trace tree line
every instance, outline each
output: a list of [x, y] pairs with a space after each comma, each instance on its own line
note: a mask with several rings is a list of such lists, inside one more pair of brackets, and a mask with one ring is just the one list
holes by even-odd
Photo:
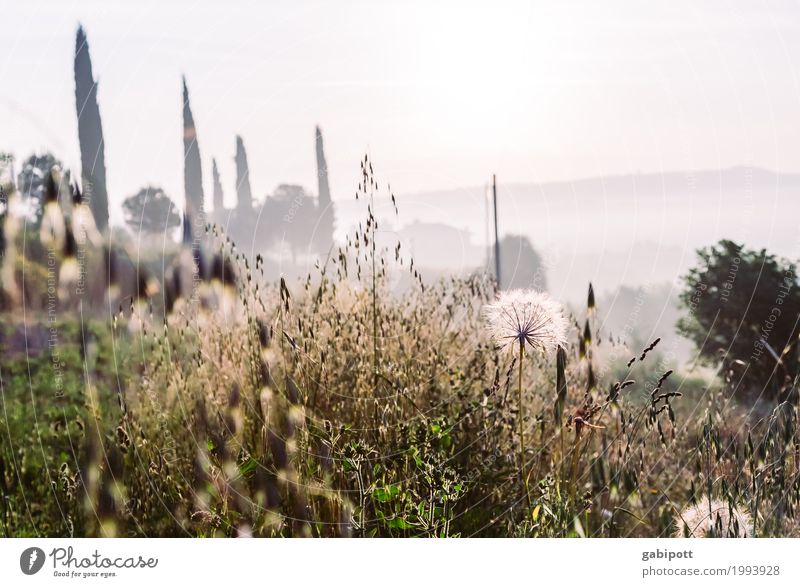
[[[252, 192], [248, 159], [243, 137], [235, 136], [236, 204], [231, 208], [226, 207], [223, 189], [216, 158], [212, 158], [213, 209], [209, 211], [206, 205], [202, 176], [203, 165], [195, 122], [185, 76], [182, 81], [183, 146], [184, 156], [184, 202], [182, 215], [171, 197], [158, 185], [146, 185], [123, 201], [122, 208], [125, 223], [135, 233], [155, 234], [173, 230], [184, 224], [183, 239], [191, 239], [198, 228], [213, 222], [223, 226], [232, 239], [253, 246], [260, 252], [277, 243], [287, 244], [293, 255], [305, 252], [327, 254], [332, 246], [335, 214], [331, 197], [321, 128], [315, 129], [318, 190], [316, 198], [299, 185], [283, 184], [261, 201], [257, 201]], [[109, 203], [103, 126], [97, 96], [98, 83], [94, 76], [86, 31], [80, 25], [76, 34], [74, 60], [75, 100], [81, 161], [80, 184], [99, 231], [104, 233], [109, 227]], [[5, 155], [6, 173], [26, 201], [30, 219], [37, 227], [41, 221], [42, 202], [45, 195], [44, 182], [51, 170], [57, 169], [65, 188], [73, 179], [56, 156], [49, 153], [34, 154], [25, 159], [17, 176], [14, 171], [13, 159]]]

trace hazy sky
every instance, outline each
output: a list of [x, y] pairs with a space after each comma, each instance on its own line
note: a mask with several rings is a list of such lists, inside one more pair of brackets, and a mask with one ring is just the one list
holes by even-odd
[[240, 132], [248, 149], [254, 195], [260, 198], [283, 182], [300, 183], [315, 191], [314, 124], [322, 125], [335, 199], [351, 197], [358, 174], [358, 159], [368, 149], [380, 175], [401, 192], [481, 184], [495, 171], [503, 181], [524, 182], [665, 169], [712, 168], [746, 163], [783, 171], [800, 171], [800, 2], [671, 1], [661, 2], [485, 2], [481, 8], [464, 2], [297, 1], [289, 2], [59, 2], [4, 1], [0, 42], [0, 146], [20, 158], [36, 150], [51, 149], [71, 167], [79, 168], [72, 62], [76, 27], [82, 22], [88, 34], [105, 134], [109, 192], [117, 203], [146, 183], [159, 184], [181, 205], [183, 197], [180, 73], [187, 75], [204, 167], [206, 198], [210, 200], [211, 156], [218, 158], [228, 201], [234, 199], [234, 135]]

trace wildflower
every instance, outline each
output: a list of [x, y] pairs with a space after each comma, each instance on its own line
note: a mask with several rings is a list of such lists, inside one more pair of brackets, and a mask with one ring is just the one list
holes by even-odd
[[567, 321], [561, 305], [545, 293], [531, 290], [513, 290], [500, 294], [496, 302], [487, 306], [484, 312], [492, 338], [502, 347], [516, 345], [519, 353], [518, 368], [518, 415], [520, 443], [520, 464], [522, 484], [530, 508], [531, 502], [528, 486], [524, 429], [525, 423], [523, 393], [523, 359], [526, 346], [530, 346], [533, 350], [549, 354], [566, 344]]
[[558, 346], [565, 346], [568, 323], [561, 305], [545, 293], [532, 290], [513, 290], [499, 294], [497, 301], [487, 306], [484, 313], [487, 320], [489, 330], [496, 343], [503, 347], [516, 343], [523, 349], [528, 344], [532, 349], [548, 354], [554, 352]]
[[690, 505], [679, 514], [675, 516], [675, 537], [687, 536], [692, 538], [713, 537], [753, 537], [753, 523], [751, 514], [743, 507], [731, 506], [726, 502], [716, 499], [711, 500], [707, 497], [703, 497], [696, 505]]

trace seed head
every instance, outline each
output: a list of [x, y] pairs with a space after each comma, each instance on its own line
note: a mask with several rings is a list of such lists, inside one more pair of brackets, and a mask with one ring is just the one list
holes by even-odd
[[485, 308], [484, 315], [487, 320], [489, 330], [496, 343], [502, 347], [514, 344], [522, 346], [528, 345], [534, 350], [549, 354], [555, 351], [559, 345], [566, 346], [566, 335], [568, 324], [561, 304], [551, 298], [547, 293], [530, 290], [511, 290], [500, 294], [497, 300]]
[[753, 533], [752, 515], [742, 506], [730, 507], [726, 501], [704, 497], [695, 505], [691, 505], [675, 516], [675, 537], [687, 536], [691, 538], [700, 538], [713, 536], [720, 537], [752, 537]]

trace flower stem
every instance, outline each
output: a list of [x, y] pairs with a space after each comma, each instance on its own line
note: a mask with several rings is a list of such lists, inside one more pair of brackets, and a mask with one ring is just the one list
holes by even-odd
[[570, 492], [570, 500], [574, 507], [575, 501], [577, 489], [577, 477], [579, 464], [580, 450], [580, 433], [576, 431], [576, 435], [573, 450], [571, 467]]
[[520, 442], [520, 462], [523, 487], [528, 505], [528, 510], [530, 510], [531, 503], [528, 488], [528, 480], [526, 470], [526, 460], [524, 434], [524, 418], [523, 403], [522, 382], [524, 347], [524, 343], [520, 343], [519, 352], [518, 379], [518, 411]]

